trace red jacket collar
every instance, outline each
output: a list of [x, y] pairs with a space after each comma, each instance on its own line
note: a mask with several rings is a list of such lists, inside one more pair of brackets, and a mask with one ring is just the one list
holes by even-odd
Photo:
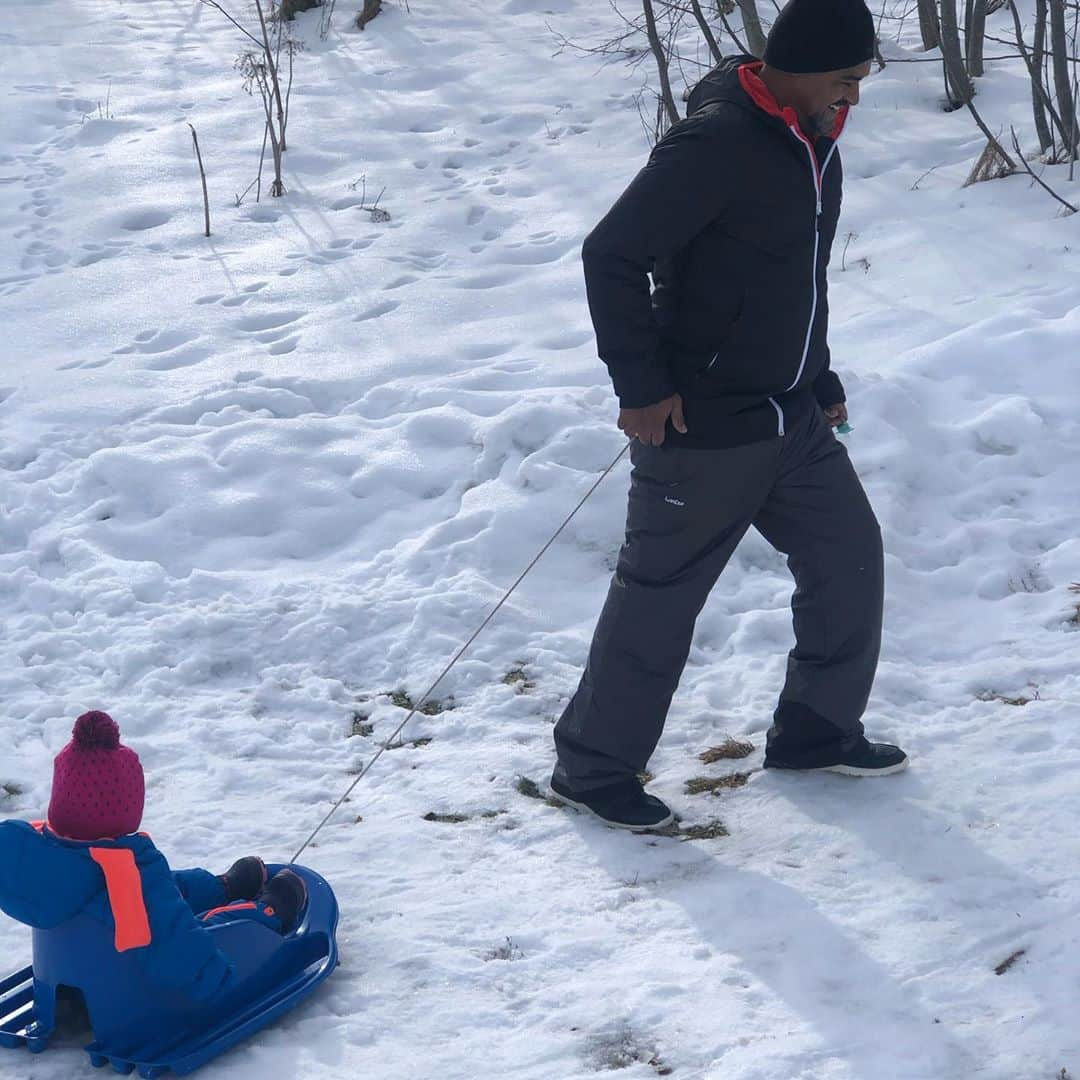
[[[755, 104], [765, 112], [782, 120], [796, 131], [801, 138], [812, 144], [814, 140], [810, 138], [802, 131], [797, 114], [792, 107], [781, 108], [769, 88], [760, 77], [759, 73], [764, 65], [761, 60], [740, 66], [738, 70], [738, 76], [743, 89]], [[834, 141], [839, 138], [847, 118], [849, 107], [845, 106], [838, 113], [831, 137]]]

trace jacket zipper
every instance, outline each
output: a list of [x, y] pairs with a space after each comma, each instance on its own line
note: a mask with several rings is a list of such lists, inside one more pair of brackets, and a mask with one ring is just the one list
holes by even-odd
[[[793, 123], [789, 128], [792, 133], [805, 147], [809, 157], [815, 188], [815, 215], [814, 228], [815, 234], [812, 269], [812, 305], [801, 359], [795, 378], [785, 392], [789, 391], [796, 386], [804, 371], [809, 352], [818, 303], [817, 268], [820, 245], [820, 219], [823, 209], [822, 203], [823, 177], [829, 165], [836, 146], [834, 141], [823, 165], [819, 166], [813, 146]], [[769, 400], [779, 415], [778, 434], [782, 437], [785, 433], [783, 409], [774, 398], [770, 397]]]

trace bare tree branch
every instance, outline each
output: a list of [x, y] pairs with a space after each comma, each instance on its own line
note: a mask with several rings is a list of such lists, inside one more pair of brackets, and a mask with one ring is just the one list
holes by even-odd
[[747, 45], [742, 42], [729, 22], [726, 14], [723, 9], [718, 7], [718, 12], [727, 34], [733, 41], [738, 49], [743, 53], [751, 52]]
[[218, 0], [200, 0], [198, 1], [208, 7], [215, 9], [247, 37], [257, 46], [261, 49], [262, 43], [252, 33], [232, 16]]
[[656, 60], [661, 88], [661, 99], [671, 124], [678, 123], [680, 116], [672, 95], [669, 77], [668, 57], [658, 34], [652, 0], [642, 0], [649, 43]]
[[722, 54], [719, 47], [701, 7], [700, 0], [691, 0], [693, 12], [695, 18], [712, 56], [715, 62], [719, 63], [722, 58]]

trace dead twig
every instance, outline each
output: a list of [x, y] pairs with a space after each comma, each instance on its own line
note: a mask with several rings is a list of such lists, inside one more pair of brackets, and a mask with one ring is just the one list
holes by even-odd
[[995, 974], [999, 976], [1003, 975], [1013, 967], [1027, 952], [1027, 948], [1021, 948], [1013, 953], [994, 968]]
[[1078, 208], [1059, 195], [1034, 172], [1021, 150], [1015, 129], [1011, 128], [1012, 141], [1016, 152], [1025, 170], [1034, 181], [1071, 213], [1077, 213]]
[[191, 130], [193, 141], [201, 178], [204, 203], [205, 231], [205, 236], [210, 237], [211, 233], [210, 214], [206, 174], [197, 137], [196, 128], [189, 122], [188, 126]]
[[914, 191], [918, 189], [918, 185], [940, 167], [940, 165], [936, 165], [924, 173], [915, 181], [910, 190]]

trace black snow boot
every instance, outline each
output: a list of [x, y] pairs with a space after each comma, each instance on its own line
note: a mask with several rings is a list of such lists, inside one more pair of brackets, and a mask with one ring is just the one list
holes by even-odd
[[807, 772], [830, 772], [859, 777], [874, 777], [891, 775], [902, 771], [910, 765], [907, 755], [898, 747], [883, 743], [873, 743], [861, 737], [852, 747], [837, 751], [835, 760], [809, 766], [789, 763], [767, 756], [763, 767], [768, 768]]
[[307, 899], [307, 888], [302, 878], [290, 869], [283, 869], [276, 874], [267, 882], [257, 899], [264, 905], [266, 914], [277, 917], [280, 921], [282, 934], [289, 934], [296, 926]]
[[598, 818], [608, 826], [636, 831], [663, 828], [675, 819], [669, 807], [659, 799], [646, 793], [639, 782], [634, 779], [585, 792], [577, 793], [566, 787], [553, 777], [548, 788], [555, 799], [566, 805], [582, 810]]
[[255, 900], [267, 883], [267, 871], [263, 860], [256, 856], [247, 856], [239, 859], [223, 874], [219, 876], [224, 886], [227, 902], [242, 900]]

